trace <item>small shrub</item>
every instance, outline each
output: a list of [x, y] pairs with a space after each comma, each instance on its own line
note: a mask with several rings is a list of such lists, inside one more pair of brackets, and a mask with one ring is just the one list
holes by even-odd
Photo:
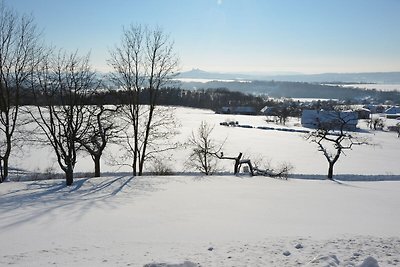
[[150, 170], [150, 174], [153, 175], [165, 176], [166, 175], [173, 175], [173, 172], [171, 168], [164, 162], [160, 159], [156, 159], [151, 166]]

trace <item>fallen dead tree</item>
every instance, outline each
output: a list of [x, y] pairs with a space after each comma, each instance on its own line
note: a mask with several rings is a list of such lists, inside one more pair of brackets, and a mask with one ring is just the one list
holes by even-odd
[[286, 163], [281, 165], [277, 170], [269, 168], [263, 169], [258, 168], [257, 166], [253, 165], [250, 159], [243, 159], [243, 153], [240, 152], [237, 157], [233, 157], [225, 156], [222, 151], [220, 154], [215, 154], [215, 156], [219, 159], [233, 160], [234, 162], [234, 173], [235, 175], [239, 174], [242, 165], [247, 165], [249, 170], [249, 174], [252, 176], [266, 176], [270, 177], [287, 179], [289, 173], [292, 169], [291, 165]]

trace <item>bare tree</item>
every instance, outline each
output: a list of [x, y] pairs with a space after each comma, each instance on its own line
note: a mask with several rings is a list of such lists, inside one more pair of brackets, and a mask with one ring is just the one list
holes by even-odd
[[280, 104], [282, 105], [280, 106], [275, 109], [275, 113], [277, 117], [280, 124], [286, 125], [286, 123], [291, 113], [291, 111], [290, 107], [284, 104]]
[[37, 63], [37, 59], [36, 54], [40, 51], [41, 47], [39, 43], [39, 34], [37, 30], [32, 17], [19, 15], [5, 6], [2, 0], [0, 3], [0, 184], [7, 179], [9, 172], [9, 159], [13, 144], [13, 136], [17, 127], [21, 92], [26, 85], [33, 68]]
[[86, 106], [84, 126], [77, 136], [77, 141], [90, 155], [94, 163], [94, 177], [100, 177], [101, 171], [101, 166], [100, 161], [107, 144], [121, 132], [122, 128], [115, 121], [115, 115], [118, 110], [118, 107], [107, 107], [102, 104]]
[[354, 118], [351, 113], [341, 112], [337, 111], [331, 113], [332, 118], [331, 122], [321, 122], [316, 130], [306, 134], [305, 139], [311, 142], [317, 144], [318, 148], [324, 155], [328, 162], [328, 174], [327, 178], [333, 180], [333, 172], [335, 163], [339, 160], [340, 156], [347, 150], [351, 150], [353, 146], [370, 144], [367, 139], [356, 135], [356, 133], [347, 131], [350, 122], [354, 120]]
[[[159, 90], [166, 85], [175, 74], [178, 66], [178, 61], [173, 49], [173, 44], [167, 35], [160, 29], [152, 30], [146, 27], [132, 25], [124, 29], [120, 45], [115, 47], [110, 53], [109, 65], [115, 70], [111, 75], [111, 79], [117, 87], [125, 91], [127, 96], [125, 100], [125, 118], [129, 124], [133, 133], [127, 136], [127, 145], [132, 161], [131, 167], [133, 171], [133, 175], [142, 175], [145, 162], [154, 151], [162, 151], [175, 147], [173, 146], [160, 148], [155, 140], [161, 141], [169, 135], [164, 132], [159, 130], [166, 127], [166, 122], [171, 120], [163, 120], [162, 118], [155, 122], [155, 117], [157, 113], [157, 99]], [[148, 146], [151, 142], [153, 146]]]
[[193, 132], [188, 141], [189, 146], [191, 146], [192, 150], [188, 160], [186, 164], [190, 167], [195, 169], [206, 175], [211, 175], [217, 171], [218, 155], [221, 151], [223, 147], [224, 142], [218, 142], [211, 137], [214, 127], [210, 126], [206, 121], [202, 121], [199, 127], [196, 132]]
[[85, 100], [89, 91], [94, 87], [94, 73], [91, 71], [89, 63], [89, 56], [79, 57], [77, 52], [70, 54], [60, 52], [55, 58], [42, 57], [40, 66], [35, 73], [32, 85], [33, 92], [37, 103], [37, 112], [30, 111], [32, 117], [44, 134], [52, 147], [57, 157], [57, 162], [65, 174], [67, 185], [72, 185], [73, 181], [73, 172], [77, 159], [77, 152], [79, 145], [77, 141], [77, 137], [83, 125], [85, 118]]
[[[147, 125], [148, 118], [146, 115], [148, 106], [144, 105], [138, 108], [145, 114], [138, 117], [138, 126], [139, 128], [137, 138], [135, 136], [135, 129], [132, 124], [128, 106], [122, 106], [121, 112], [124, 128], [118, 135], [119, 143], [124, 151], [116, 165], [127, 165], [131, 167], [133, 171], [133, 175], [143, 175], [144, 163], [151, 169], [150, 172], [154, 172], [155, 164], [165, 163], [170, 158], [169, 151], [177, 148], [181, 143], [174, 138], [178, 132], [179, 124], [175, 117], [174, 107], [165, 107], [159, 106], [155, 107], [152, 117], [151, 125]], [[145, 131], [149, 126], [149, 134], [147, 140], [145, 140]], [[134, 168], [134, 160], [135, 156], [138, 156], [136, 168]], [[144, 152], [143, 148], [145, 144], [147, 148]], [[132, 162], [128, 164], [122, 163], [120, 162]], [[142, 161], [142, 165], [137, 164]], [[135, 147], [137, 143], [139, 147]], [[140, 165], [141, 167], [142, 171], [140, 171]]]
[[379, 117], [371, 117], [371, 118], [366, 120], [367, 126], [369, 126], [369, 128], [375, 130], [379, 129], [381, 130], [385, 127], [385, 123], [383, 119]]

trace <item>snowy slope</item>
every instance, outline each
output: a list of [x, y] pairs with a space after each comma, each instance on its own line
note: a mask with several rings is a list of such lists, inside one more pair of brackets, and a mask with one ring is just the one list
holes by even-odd
[[120, 177], [116, 176], [96, 179], [77, 179], [73, 187], [65, 187], [63, 181], [10, 182], [0, 185], [0, 266], [13, 265], [24, 266], [141, 266], [151, 263], [181, 263], [176, 266], [357, 266], [369, 257], [376, 259], [381, 267], [400, 265], [400, 234], [399, 230], [400, 212], [400, 182], [337, 182], [288, 179], [288, 181], [261, 177], [231, 176], [216, 176]]

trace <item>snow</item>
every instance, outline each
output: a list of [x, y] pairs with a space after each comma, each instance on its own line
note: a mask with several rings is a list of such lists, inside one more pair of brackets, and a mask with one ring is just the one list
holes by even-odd
[[347, 84], [342, 86], [345, 87], [352, 87], [364, 89], [374, 89], [384, 91], [400, 91], [400, 84], [381, 84], [377, 83], [379, 84]]
[[[252, 160], [261, 159], [265, 162], [271, 161], [272, 165], [276, 166], [283, 162], [290, 163], [294, 168], [293, 172], [300, 175], [305, 174], [324, 176], [327, 172], [328, 164], [322, 153], [318, 151], [316, 145], [308, 142], [304, 138], [304, 133], [278, 130], [265, 130], [254, 128], [245, 128], [220, 126], [219, 122], [232, 121], [237, 121], [242, 125], [249, 125], [255, 127], [268, 127], [276, 129], [311, 130], [301, 127], [299, 119], [291, 119], [286, 126], [266, 122], [266, 116], [231, 115], [217, 114], [209, 110], [186, 108], [177, 108], [175, 113], [181, 124], [180, 133], [175, 139], [183, 143], [187, 141], [193, 130], [198, 128], [202, 120], [207, 121], [210, 125], [214, 125], [213, 138], [221, 143], [225, 140], [224, 154], [228, 156], [236, 156], [241, 152]], [[397, 160], [400, 149], [400, 139], [395, 132], [377, 131], [370, 131], [361, 119], [358, 125], [361, 129], [358, 134], [369, 139], [373, 145], [369, 146], [357, 146], [341, 157], [335, 166], [335, 174], [364, 176], [363, 180], [379, 175], [395, 176], [400, 180], [400, 168]], [[50, 168], [52, 172], [60, 172], [54, 154], [49, 148], [42, 148], [28, 144], [15, 151], [14, 157], [10, 161], [12, 167], [16, 167], [30, 171], [44, 171]], [[102, 162], [102, 172], [130, 172], [129, 166], [115, 165], [111, 163], [121, 155], [121, 146], [111, 145], [106, 149]], [[189, 172], [185, 164], [190, 150], [183, 145], [181, 149], [163, 157], [172, 159], [164, 162], [171, 165], [174, 172]], [[87, 155], [80, 153], [76, 167], [76, 172], [93, 172], [93, 167], [92, 159]], [[233, 167], [231, 161], [221, 161], [220, 168], [231, 173]], [[386, 124], [390, 125], [393, 120], [387, 120]]]
[[[282, 128], [305, 130], [293, 118], [286, 127], [266, 122], [264, 116], [223, 115], [206, 110], [178, 108], [176, 113], [182, 124], [177, 140], [185, 140], [203, 119], [214, 126], [213, 138], [222, 142], [226, 139], [224, 154], [236, 156], [240, 152], [252, 159], [260, 158], [275, 165], [281, 162], [290, 162], [295, 169], [289, 180], [226, 174], [214, 176], [202, 176], [188, 172], [184, 165], [189, 151], [184, 148], [174, 151], [170, 163], [176, 173], [185, 171], [185, 175], [130, 177], [129, 169], [111, 165], [109, 160], [117, 157], [121, 147], [111, 146], [106, 153], [102, 169], [110, 174], [101, 178], [77, 178], [71, 187], [66, 187], [62, 179], [4, 183], [0, 185], [0, 266], [152, 266], [156, 267], [244, 266], [400, 266], [400, 260], [400, 168], [397, 160], [400, 149], [400, 140], [395, 133], [380, 131], [369, 131], [361, 121], [359, 134], [368, 138], [377, 145], [356, 147], [340, 159], [335, 168], [337, 181], [324, 180], [328, 164], [313, 144], [308, 143], [300, 132], [276, 130]], [[21, 168], [13, 178], [27, 178], [35, 170], [44, 170], [52, 166], [58, 168], [49, 149], [26, 145], [13, 156], [13, 167]], [[219, 123], [229, 120], [236, 121], [243, 125], [270, 127], [272, 130], [220, 126]], [[76, 171], [91, 171], [92, 165], [90, 158], [81, 154]], [[222, 161], [221, 168], [230, 174], [233, 167], [231, 161]]]
[[63, 181], [57, 180], [5, 183], [0, 186], [0, 228], [1, 248], [0, 265], [15, 264], [19, 266], [47, 266], [52, 265], [71, 266], [143, 266], [147, 264], [157, 264], [167, 266], [196, 266], [191, 263], [206, 266], [357, 266], [369, 257], [375, 258], [382, 267], [400, 264], [400, 241], [398, 224], [400, 216], [400, 181], [366, 182], [334, 182], [323, 180], [284, 180], [261, 177], [233, 176], [146, 176], [140, 177], [114, 176], [105, 178], [77, 179], [73, 187], [65, 187]]

